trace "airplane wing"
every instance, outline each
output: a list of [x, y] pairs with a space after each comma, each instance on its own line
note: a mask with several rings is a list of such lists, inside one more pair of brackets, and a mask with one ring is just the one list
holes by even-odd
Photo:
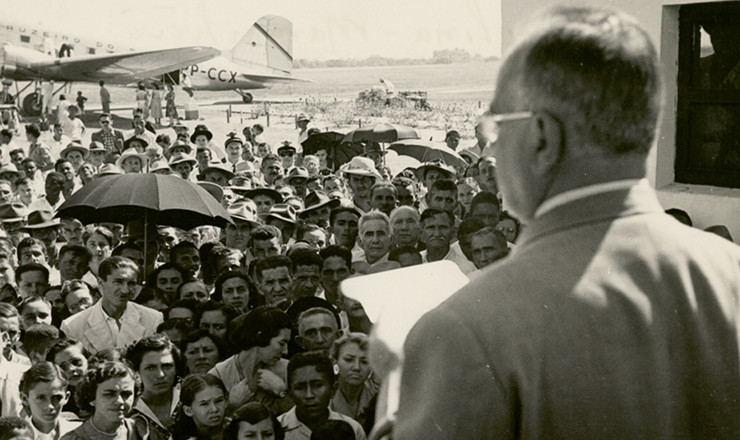
[[111, 83], [125, 84], [170, 72], [174, 70], [211, 59], [220, 53], [217, 49], [200, 46], [137, 52], [125, 52], [102, 55], [83, 56], [31, 63], [28, 68], [34, 71], [40, 76], [57, 81], [92, 81], [105, 80]]
[[256, 73], [241, 73], [242, 77], [247, 80], [260, 83], [280, 83], [297, 81], [300, 82], [314, 82], [314, 81], [302, 78], [290, 76], [275, 75]]

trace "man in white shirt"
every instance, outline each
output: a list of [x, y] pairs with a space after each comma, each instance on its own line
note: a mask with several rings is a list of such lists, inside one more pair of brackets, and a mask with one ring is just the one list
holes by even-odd
[[93, 306], [68, 318], [62, 322], [61, 329], [67, 336], [81, 342], [86, 349], [93, 353], [106, 348], [123, 348], [142, 338], [155, 333], [158, 325], [164, 321], [162, 313], [130, 301], [139, 293], [139, 266], [131, 260], [125, 257], [114, 256], [102, 261], [99, 267], [99, 286], [102, 292], [102, 298]]

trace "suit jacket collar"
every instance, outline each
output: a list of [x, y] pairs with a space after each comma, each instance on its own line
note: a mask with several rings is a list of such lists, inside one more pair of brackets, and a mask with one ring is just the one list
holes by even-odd
[[554, 208], [534, 220], [525, 228], [514, 252], [521, 251], [539, 238], [560, 231], [580, 226], [613, 220], [619, 217], [650, 213], [662, 213], [663, 209], [653, 189], [648, 185], [636, 185], [627, 189], [611, 191], [577, 199]]
[[[92, 346], [99, 350], [112, 346], [116, 346], [116, 340], [110, 341], [111, 333], [106, 321], [112, 318], [106, 314], [102, 307], [102, 299], [92, 307], [92, 310], [87, 319], [90, 330], [86, 334], [86, 336]], [[147, 329], [140, 322], [141, 313], [130, 301], [120, 319], [119, 330], [119, 335], [126, 340], [136, 340], [142, 338]]]

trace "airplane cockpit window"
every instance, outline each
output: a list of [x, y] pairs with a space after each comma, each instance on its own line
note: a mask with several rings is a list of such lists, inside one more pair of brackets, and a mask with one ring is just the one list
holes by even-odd
[[31, 39], [30, 40], [30, 36], [25, 35], [21, 35], [20, 37], [20, 41], [23, 43], [30, 43]]
[[679, 19], [679, 51], [677, 143], [675, 170], [677, 182], [740, 188], [740, 3], [731, 2], [686, 5], [681, 7]]

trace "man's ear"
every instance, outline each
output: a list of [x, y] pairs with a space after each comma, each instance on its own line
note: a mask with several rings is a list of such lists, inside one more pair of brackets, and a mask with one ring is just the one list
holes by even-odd
[[530, 122], [533, 126], [529, 133], [531, 133], [530, 144], [530, 151], [531, 165], [535, 174], [542, 175], [547, 173], [562, 160], [565, 148], [565, 140], [561, 123], [551, 115], [547, 113], [536, 113], [532, 118]]

